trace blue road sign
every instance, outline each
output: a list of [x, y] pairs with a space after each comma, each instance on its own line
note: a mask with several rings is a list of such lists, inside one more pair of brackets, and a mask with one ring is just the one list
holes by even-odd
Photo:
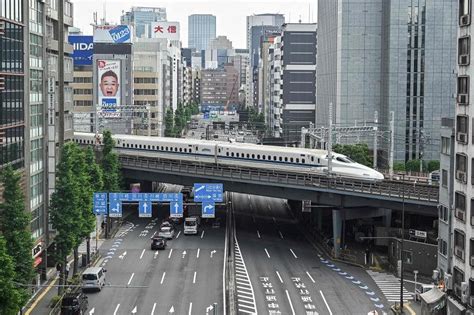
[[209, 112], [205, 112], [203, 115], [203, 119], [209, 119]]
[[112, 198], [109, 202], [109, 217], [122, 217], [122, 205], [120, 200], [116, 199], [112, 200]]
[[197, 202], [209, 201], [218, 202], [223, 202], [223, 184], [207, 184], [195, 183], [194, 186], [194, 200]]
[[107, 212], [107, 193], [94, 193], [93, 196], [93, 213], [97, 215], [104, 214], [108, 213]]
[[179, 218], [183, 217], [183, 203], [182, 199], [178, 201], [174, 201], [170, 202], [170, 217]]
[[202, 218], [215, 218], [215, 206], [214, 202], [210, 202], [204, 201], [202, 203]]
[[151, 201], [140, 201], [139, 204], [139, 217], [152, 217], [152, 205]]

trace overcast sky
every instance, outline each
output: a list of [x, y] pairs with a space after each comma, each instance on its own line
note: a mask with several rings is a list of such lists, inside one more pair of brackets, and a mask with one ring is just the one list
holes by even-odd
[[74, 25], [79, 28], [87, 35], [92, 35], [92, 29], [90, 25], [93, 21], [93, 12], [98, 11], [99, 20], [103, 15], [105, 4], [108, 23], [119, 23], [122, 11], [128, 11], [133, 6], [142, 6], [165, 7], [167, 12], [168, 21], [179, 21], [181, 28], [181, 39], [183, 46], [187, 47], [187, 19], [190, 14], [214, 14], [217, 18], [217, 35], [226, 35], [233, 43], [234, 48], [246, 48], [246, 16], [261, 13], [280, 13], [284, 14], [287, 22], [297, 23], [300, 18], [304, 22], [309, 22], [311, 12], [312, 23], [317, 21], [317, 0], [310, 1], [304, 0], [261, 0], [257, 1], [245, 0], [238, 0], [202, 1], [178, 0], [168, 1], [146, 0], [73, 0], [74, 6]]

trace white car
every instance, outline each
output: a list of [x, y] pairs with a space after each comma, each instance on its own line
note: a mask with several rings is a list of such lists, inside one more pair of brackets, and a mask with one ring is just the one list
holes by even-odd
[[164, 238], [169, 239], [173, 239], [175, 232], [175, 231], [172, 227], [168, 226], [162, 226], [158, 234], [158, 236]]

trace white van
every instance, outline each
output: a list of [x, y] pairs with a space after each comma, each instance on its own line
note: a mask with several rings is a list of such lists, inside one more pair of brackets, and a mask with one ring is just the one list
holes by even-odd
[[106, 278], [105, 277], [106, 270], [104, 268], [100, 267], [90, 267], [85, 270], [82, 275], [82, 289], [85, 290], [92, 289], [96, 289], [100, 291], [105, 285]]
[[192, 234], [198, 234], [198, 230], [200, 222], [200, 218], [198, 217], [186, 217], [184, 223], [184, 233], [185, 235]]
[[415, 291], [416, 292], [415, 297], [415, 301], [420, 301], [421, 299], [420, 295], [429, 291], [435, 287], [435, 285], [433, 284], [420, 284], [418, 283], [416, 288]]

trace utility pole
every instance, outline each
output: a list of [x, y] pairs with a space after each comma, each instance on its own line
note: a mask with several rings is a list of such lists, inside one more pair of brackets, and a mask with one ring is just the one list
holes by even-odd
[[329, 105], [329, 125], [328, 144], [328, 174], [330, 175], [332, 172], [332, 108], [333, 106], [331, 102]]
[[58, 141], [60, 152], [64, 144], [65, 128], [65, 110], [64, 77], [64, 36], [65, 38], [64, 29], [64, 1], [58, 1], [58, 101]]
[[377, 167], [377, 153], [378, 155], [377, 149], [378, 151], [377, 144], [377, 137], [378, 125], [377, 127], [378, 121], [378, 113], [376, 110], [374, 113], [374, 125], [375, 123], [374, 130], [374, 134], [373, 153], [373, 168], [376, 169]]
[[390, 111], [390, 143], [389, 162], [389, 171], [390, 179], [394, 178], [393, 177], [393, 173], [394, 147], [394, 111]]
[[147, 109], [148, 125], [148, 133], [147, 131], [148, 136], [151, 136], [151, 105], [149, 104], [147, 104], [146, 109]]

